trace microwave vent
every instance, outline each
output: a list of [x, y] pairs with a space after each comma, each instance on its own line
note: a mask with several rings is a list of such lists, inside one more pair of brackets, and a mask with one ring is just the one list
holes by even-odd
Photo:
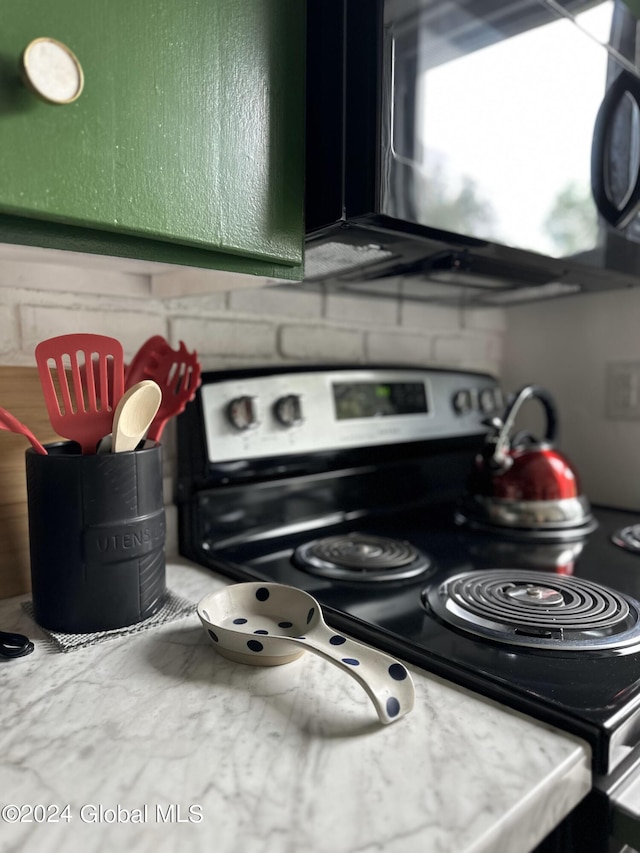
[[508, 289], [483, 295], [482, 300], [483, 304], [502, 305], [511, 305], [556, 297], [565, 296], [582, 292], [582, 287], [578, 284], [558, 282], [551, 282], [539, 286]]
[[375, 243], [371, 243], [364, 245], [353, 245], [346, 243], [333, 241], [314, 246], [308, 244], [305, 255], [305, 279], [310, 280], [326, 278], [354, 269], [358, 269], [382, 262], [394, 256], [394, 253]]

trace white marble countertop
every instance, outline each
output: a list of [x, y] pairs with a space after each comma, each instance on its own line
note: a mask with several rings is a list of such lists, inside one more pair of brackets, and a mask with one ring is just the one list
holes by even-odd
[[[174, 851], [289, 853], [442, 853], [523, 853], [533, 848], [590, 790], [590, 749], [579, 740], [414, 669], [417, 705], [409, 715], [388, 726], [380, 725], [367, 695], [354, 680], [312, 653], [284, 667], [261, 668], [232, 663], [216, 654], [195, 614], [137, 634], [66, 653], [53, 650], [15, 598], [0, 602], [0, 629], [26, 632], [37, 645], [33, 655], [0, 663], [0, 850], [42, 853], [65, 851]], [[167, 568], [168, 587], [194, 601], [226, 583], [207, 571], [175, 559]], [[10, 805], [23, 806], [20, 822], [10, 823], [17, 813]]]

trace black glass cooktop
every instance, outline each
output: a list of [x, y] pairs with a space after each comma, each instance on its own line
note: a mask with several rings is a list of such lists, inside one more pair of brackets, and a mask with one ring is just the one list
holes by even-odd
[[[553, 543], [501, 539], [457, 526], [451, 505], [369, 515], [313, 529], [296, 529], [279, 536], [256, 534], [247, 541], [210, 542], [199, 552], [198, 561], [236, 580], [259, 579], [289, 584], [305, 589], [319, 600], [331, 624], [429, 671], [579, 735], [592, 743], [595, 772], [608, 772], [616, 761], [612, 733], [640, 710], [640, 603], [640, 553], [627, 553], [611, 541], [614, 532], [639, 520], [631, 513], [596, 507], [599, 528], [585, 539]], [[478, 573], [492, 579], [497, 571], [500, 620], [525, 609], [534, 615], [506, 638], [493, 636], [497, 617], [485, 612], [487, 593], [480, 590], [481, 612], [468, 627], [458, 601], [450, 614], [440, 593]], [[329, 565], [335, 555], [346, 564], [346, 577], [304, 565], [309, 552], [321, 562], [328, 556], [321, 546], [327, 541]], [[376, 569], [368, 578], [361, 564], [369, 555]], [[540, 607], [553, 614], [549, 627], [538, 618]], [[385, 560], [397, 558], [400, 565], [385, 574]], [[554, 605], [563, 616], [553, 619]], [[574, 619], [586, 619], [584, 630]], [[514, 582], [501, 583], [511, 573]]]

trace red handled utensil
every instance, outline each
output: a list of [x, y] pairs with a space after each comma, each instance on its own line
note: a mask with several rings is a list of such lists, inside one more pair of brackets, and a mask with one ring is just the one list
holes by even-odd
[[34, 449], [39, 453], [43, 455], [47, 455], [47, 451], [34, 435], [29, 428], [20, 421], [13, 415], [5, 409], [0, 407], [0, 428], [17, 434], [21, 434], [27, 438], [31, 443]]
[[124, 355], [122, 345], [114, 338], [93, 334], [71, 334], [56, 337], [46, 340], [37, 345], [35, 352], [38, 369], [49, 416], [53, 429], [60, 435], [75, 441], [80, 445], [83, 453], [94, 453], [99, 440], [111, 430], [114, 410], [124, 391]]
[[182, 412], [186, 406], [194, 397], [201, 380], [201, 367], [195, 350], [190, 354], [181, 340], [177, 351], [171, 349], [156, 351], [152, 354], [144, 371], [145, 378], [154, 380], [162, 389], [162, 402], [147, 434], [148, 438], [154, 441], [159, 441], [167, 421]]
[[125, 390], [127, 390], [139, 382], [149, 378], [147, 370], [153, 359], [160, 355], [163, 355], [171, 351], [170, 345], [163, 336], [157, 335], [151, 337], [146, 341], [142, 345], [132, 359], [129, 365], [125, 367]]

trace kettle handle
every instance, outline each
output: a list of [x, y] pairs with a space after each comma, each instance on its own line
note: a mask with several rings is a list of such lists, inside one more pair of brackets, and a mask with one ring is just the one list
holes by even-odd
[[538, 399], [544, 408], [546, 416], [546, 429], [544, 443], [552, 443], [556, 434], [557, 420], [554, 402], [549, 392], [539, 386], [529, 385], [517, 392], [507, 407], [503, 419], [493, 418], [489, 423], [496, 431], [495, 435], [487, 437], [487, 445], [484, 455], [487, 462], [492, 468], [499, 470], [506, 470], [512, 463], [509, 453], [510, 445], [509, 437], [517, 415], [523, 404], [530, 399]]

